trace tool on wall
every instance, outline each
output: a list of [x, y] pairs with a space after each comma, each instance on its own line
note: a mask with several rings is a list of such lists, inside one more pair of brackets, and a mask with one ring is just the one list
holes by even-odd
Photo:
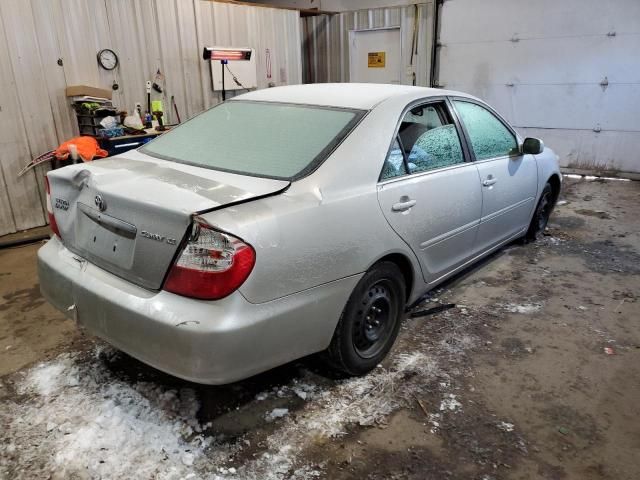
[[271, 79], [272, 77], [272, 71], [271, 58], [270, 49], [267, 48], [265, 52], [266, 58], [266, 63], [265, 61], [266, 69], [266, 75], [267, 79]]
[[151, 80], [146, 82], [147, 104], [147, 109], [145, 113], [145, 128], [150, 128], [152, 127], [151, 106], [151, 94], [152, 84]]
[[158, 93], [161, 94], [163, 93], [165, 78], [163, 74], [161, 73], [160, 69], [158, 69], [155, 75], [154, 80], [152, 86], [153, 90]]
[[177, 123], [180, 124], [181, 122], [181, 120], [177, 105], [175, 101], [175, 96], [172, 95], [171, 98], [171, 103], [176, 115]]

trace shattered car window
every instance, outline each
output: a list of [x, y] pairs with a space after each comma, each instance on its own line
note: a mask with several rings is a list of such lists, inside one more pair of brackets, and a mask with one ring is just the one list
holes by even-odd
[[509, 155], [518, 152], [518, 147], [516, 139], [503, 123], [499, 120], [488, 110], [476, 104], [468, 102], [455, 100], [454, 104], [466, 128], [469, 135], [471, 144], [477, 160], [493, 158]]
[[409, 166], [411, 173], [419, 172], [453, 165], [464, 162], [464, 157], [460, 142], [455, 126], [451, 124], [429, 130], [420, 136], [416, 141], [409, 155]]
[[[465, 162], [464, 156], [459, 136], [448, 109], [444, 102], [440, 101], [417, 106], [410, 109], [404, 116], [398, 130], [398, 137], [394, 143], [386, 162], [381, 176], [383, 179], [403, 175], [407, 173], [417, 173], [449, 166]], [[403, 161], [406, 156], [406, 167]]]
[[405, 167], [403, 154], [397, 139], [396, 137], [388, 156], [385, 162], [381, 176], [382, 179], [387, 179], [403, 175], [407, 173]]

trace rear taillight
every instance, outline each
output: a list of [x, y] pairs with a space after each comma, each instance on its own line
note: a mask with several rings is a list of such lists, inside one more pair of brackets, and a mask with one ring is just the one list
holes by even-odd
[[49, 182], [48, 177], [45, 176], [46, 196], [46, 203], [49, 222], [50, 227], [53, 233], [59, 237], [61, 237], [60, 233], [53, 211], [52, 203], [51, 199], [50, 186]]
[[213, 300], [225, 297], [240, 287], [248, 277], [255, 263], [255, 252], [253, 248], [232, 235], [215, 230], [210, 226], [196, 221], [188, 242], [172, 267], [165, 283], [164, 289], [173, 293], [195, 298]]

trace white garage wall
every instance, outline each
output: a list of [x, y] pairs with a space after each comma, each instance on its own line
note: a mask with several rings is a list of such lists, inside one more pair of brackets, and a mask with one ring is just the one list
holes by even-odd
[[[196, 0], [1, 0], [0, 5], [0, 235], [45, 224], [43, 167], [18, 179], [17, 172], [32, 158], [55, 147], [63, 141], [77, 134], [75, 119], [64, 93], [65, 86], [83, 84], [109, 89], [116, 78], [121, 88], [113, 95], [117, 107], [132, 111], [136, 102], [146, 103], [145, 81], [152, 78], [158, 67], [166, 77], [164, 105], [170, 121], [174, 120], [169, 101], [174, 94], [183, 120], [220, 101], [219, 94], [211, 91], [208, 64], [202, 60], [201, 52], [205, 45], [249, 46], [256, 49], [259, 88], [265, 88], [271, 80], [277, 85], [301, 83], [300, 19], [297, 11]], [[97, 66], [96, 55], [101, 48], [112, 48], [118, 53], [121, 65], [115, 73], [102, 70]], [[267, 80], [265, 62], [267, 47], [271, 55], [272, 78]], [[60, 57], [64, 66], [56, 64]]]
[[441, 8], [438, 83], [447, 88], [464, 91], [477, 95], [495, 106], [524, 135], [540, 137], [559, 154], [563, 166], [583, 169], [640, 172], [640, 52], [640, 1], [636, 0], [536, 0], [494, 0], [482, 2], [475, 0], [446, 0]]

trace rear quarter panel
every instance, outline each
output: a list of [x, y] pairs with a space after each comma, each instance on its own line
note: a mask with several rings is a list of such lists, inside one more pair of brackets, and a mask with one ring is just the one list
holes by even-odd
[[366, 271], [376, 260], [390, 253], [401, 253], [414, 260], [412, 253], [398, 236], [389, 228], [377, 205], [375, 189], [353, 192], [350, 196], [326, 198], [320, 193], [291, 190], [283, 194], [213, 212], [204, 216], [209, 223], [242, 238], [256, 249], [256, 263], [254, 269], [239, 291], [252, 303], [262, 303]]
[[365, 117], [360, 124], [314, 173], [292, 184], [285, 193], [212, 212], [204, 216], [211, 224], [238, 236], [253, 246], [256, 251], [256, 266], [239, 291], [252, 303], [262, 303], [342, 278], [362, 273], [383, 256], [393, 253], [403, 254], [412, 265], [415, 282], [410, 302], [422, 289], [420, 270], [414, 254], [403, 240], [390, 228], [378, 204], [376, 186], [399, 116], [409, 99], [378, 106]]

